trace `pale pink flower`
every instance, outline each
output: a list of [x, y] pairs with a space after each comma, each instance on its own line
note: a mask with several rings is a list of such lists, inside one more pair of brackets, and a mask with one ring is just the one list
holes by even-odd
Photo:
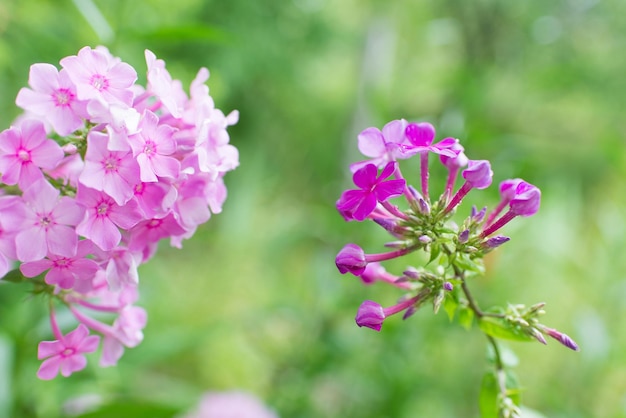
[[112, 57], [108, 52], [102, 49], [92, 49], [88, 47], [83, 47], [76, 56], [69, 56], [59, 61], [76, 86], [77, 95], [80, 100], [101, 99], [108, 103], [122, 103], [131, 107], [134, 95], [131, 89], [137, 78], [137, 73], [130, 65]]
[[111, 332], [104, 334], [102, 354], [100, 361], [100, 365], [104, 367], [116, 365], [124, 351], [124, 347], [132, 348], [138, 345], [143, 339], [143, 329], [147, 322], [147, 314], [143, 308], [134, 306], [127, 306], [120, 311], [118, 316], [113, 325]]
[[0, 173], [2, 173], [2, 182], [9, 185], [18, 184], [20, 188], [26, 187], [37, 180], [44, 178], [40, 168], [51, 169], [63, 158], [63, 152], [60, 146], [52, 140], [47, 139], [44, 127], [41, 122], [33, 120], [24, 120], [20, 127], [13, 127], [0, 133]]
[[49, 253], [61, 256], [72, 257], [76, 254], [77, 246], [77, 235], [72, 227], [78, 224], [83, 216], [85, 210], [69, 197], [59, 197], [60, 192], [44, 180], [38, 180], [25, 190], [23, 194], [24, 204], [18, 206], [21, 228], [16, 237], [16, 250], [18, 259], [24, 262], [39, 260], [43, 258]]
[[54, 315], [52, 314], [51, 319], [57, 340], [53, 341], [43, 341], [39, 344], [38, 351], [38, 360], [46, 359], [39, 368], [37, 375], [40, 379], [47, 380], [53, 379], [60, 372], [64, 377], [68, 377], [74, 372], [81, 370], [86, 366], [86, 359], [84, 355], [86, 353], [94, 352], [98, 347], [100, 336], [89, 336], [89, 330], [84, 324], [79, 324], [77, 328], [64, 336], [60, 332], [54, 320]]
[[81, 240], [78, 244], [77, 252], [75, 256], [71, 257], [66, 257], [49, 254], [46, 259], [23, 263], [20, 267], [20, 270], [25, 277], [35, 277], [47, 270], [49, 270], [45, 277], [45, 282], [51, 285], [57, 285], [63, 289], [72, 289], [76, 280], [91, 280], [99, 268], [95, 261], [84, 257], [92, 251], [93, 245], [89, 240]]
[[123, 206], [118, 205], [113, 198], [102, 192], [81, 185], [79, 186], [76, 199], [86, 210], [84, 218], [76, 227], [76, 233], [89, 239], [94, 242], [97, 246], [106, 251], [110, 250], [117, 246], [121, 239], [121, 234], [118, 228], [128, 229], [134, 226], [143, 218], [140, 212], [137, 204], [134, 200], [130, 200]]
[[140, 177], [142, 182], [157, 182], [160, 177], [177, 178], [179, 173], [180, 163], [176, 159], [170, 156], [176, 151], [176, 143], [172, 136], [174, 132], [173, 128], [167, 125], [159, 125], [159, 118], [153, 113], [146, 110], [139, 125], [140, 132], [129, 137], [129, 142], [133, 152], [133, 156], [136, 158], [140, 168]]
[[140, 182], [139, 173], [139, 167], [137, 163], [130, 152], [110, 151], [107, 147], [108, 140], [106, 134], [91, 131], [88, 137], [88, 145], [85, 157], [85, 167], [79, 178], [79, 182], [88, 187], [105, 192], [115, 200], [118, 205], [123, 205], [131, 199], [134, 195], [134, 186]]
[[19, 225], [14, 222], [15, 216], [11, 214], [11, 213], [20, 199], [18, 196], [2, 196], [0, 199], [0, 278], [2, 278], [10, 269], [13, 260], [17, 260], [15, 245], [15, 236], [19, 229]]
[[65, 70], [58, 71], [56, 67], [50, 64], [40, 63], [30, 66], [29, 83], [32, 89], [22, 88], [17, 95], [16, 104], [35, 115], [41, 117], [51, 124], [54, 130], [60, 135], [65, 136], [84, 126], [83, 119], [87, 117], [85, 107], [85, 102], [79, 100], [76, 96], [76, 88], [69, 78]]
[[148, 79], [147, 91], [157, 96], [161, 103], [173, 117], [180, 119], [184, 105], [187, 98], [182, 88], [182, 83], [178, 80], [173, 80], [171, 76], [165, 67], [165, 63], [162, 59], [157, 59], [155, 54], [149, 50], [145, 50], [145, 57], [148, 69], [147, 79]]
[[148, 247], [157, 243], [160, 239], [172, 236], [181, 235], [187, 231], [177, 222], [173, 214], [169, 214], [162, 218], [155, 218], [143, 221], [138, 224], [130, 230], [130, 234], [128, 246], [132, 251], [144, 251]]

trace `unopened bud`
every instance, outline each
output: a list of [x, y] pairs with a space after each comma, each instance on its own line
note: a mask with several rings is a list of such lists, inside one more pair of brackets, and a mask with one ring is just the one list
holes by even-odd
[[509, 241], [511, 239], [508, 237], [500, 235], [493, 237], [488, 239], [482, 243], [483, 248], [488, 249], [494, 249]]
[[468, 241], [470, 233], [469, 229], [466, 229], [460, 233], [458, 237], [458, 240], [460, 244], [464, 244]]
[[440, 308], [443, 301], [445, 297], [445, 294], [443, 289], [442, 289], [434, 296], [433, 301], [433, 310], [436, 315], [437, 313]]
[[433, 241], [432, 240], [428, 235], [423, 235], [418, 238], [418, 240], [423, 244], [428, 244]]
[[421, 212], [425, 215], [431, 214], [430, 213], [430, 208], [427, 202], [422, 198], [421, 197], [418, 201], [419, 207]]
[[454, 286], [451, 282], [447, 281], [443, 283], [443, 289], [447, 291], [452, 291], [454, 288]]

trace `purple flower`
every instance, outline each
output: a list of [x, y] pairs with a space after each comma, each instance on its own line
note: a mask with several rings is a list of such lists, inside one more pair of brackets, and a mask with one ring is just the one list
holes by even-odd
[[373, 212], [376, 207], [378, 202], [383, 202], [392, 197], [398, 196], [402, 194], [406, 184], [404, 180], [392, 180], [384, 181], [394, 173], [396, 166], [396, 162], [389, 162], [378, 176], [377, 167], [373, 164], [369, 164], [355, 172], [353, 176], [353, 180], [355, 184], [359, 189], [348, 190], [343, 193], [336, 205], [338, 210], [345, 217], [351, 216], [355, 220], [361, 221], [365, 219]]

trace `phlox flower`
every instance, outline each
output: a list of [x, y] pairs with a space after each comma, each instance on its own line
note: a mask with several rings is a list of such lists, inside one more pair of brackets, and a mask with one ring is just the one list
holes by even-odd
[[101, 99], [109, 104], [121, 103], [131, 107], [134, 95], [131, 89], [137, 78], [137, 74], [133, 67], [111, 56], [105, 48], [93, 49], [85, 47], [80, 50], [76, 56], [69, 56], [62, 59], [60, 63], [67, 72], [69, 77], [76, 86], [77, 96], [82, 100]]
[[84, 126], [83, 119], [87, 117], [84, 101], [78, 100], [75, 87], [69, 78], [65, 70], [58, 71], [55, 66], [45, 63], [40, 63], [30, 66], [29, 83], [32, 89], [22, 88], [17, 95], [16, 104], [29, 112], [42, 118], [51, 124], [54, 130], [60, 135], [65, 136]]
[[139, 167], [137, 163], [130, 152], [116, 151], [112, 151], [107, 148], [108, 139], [105, 133], [91, 131], [88, 137], [88, 147], [85, 156], [85, 167], [79, 178], [79, 182], [86, 186], [106, 193], [113, 198], [118, 205], [123, 205], [131, 199], [134, 195], [134, 186], [140, 182], [139, 171]]
[[38, 359], [45, 359], [38, 371], [37, 375], [40, 379], [47, 380], [53, 379], [60, 372], [64, 377], [68, 377], [74, 372], [81, 370], [86, 366], [86, 359], [84, 355], [86, 353], [94, 352], [98, 347], [100, 336], [89, 336], [89, 329], [83, 324], [79, 324], [77, 328], [64, 336], [60, 332], [52, 314], [51, 319], [57, 340], [53, 341], [43, 341], [39, 344], [38, 351]]
[[352, 218], [359, 221], [364, 220], [376, 207], [378, 202], [384, 202], [391, 197], [399, 196], [403, 193], [406, 182], [400, 179], [384, 181], [394, 173], [397, 163], [392, 161], [387, 163], [379, 176], [378, 171], [374, 164], [369, 164], [355, 172], [353, 176], [353, 180], [355, 184], [359, 189], [348, 190], [344, 192], [337, 203], [337, 209], [343, 213], [351, 214]]
[[42, 123], [34, 120], [24, 120], [19, 127], [13, 127], [0, 133], [0, 173], [2, 173], [2, 182], [8, 185], [18, 184], [20, 188], [26, 187], [35, 181], [44, 178], [40, 168], [51, 169], [63, 158], [63, 152], [60, 146], [54, 141], [47, 139], [46, 133]]
[[411, 157], [405, 151], [405, 147], [411, 144], [405, 134], [407, 123], [404, 119], [390, 121], [383, 127], [382, 131], [374, 127], [367, 128], [358, 135], [358, 148], [361, 153], [371, 159], [350, 165], [350, 170], [354, 172], [368, 164], [374, 164], [377, 168], [381, 168], [391, 161]]
[[16, 205], [15, 216], [15, 222], [21, 226], [16, 238], [16, 253], [19, 260], [25, 262], [43, 259], [48, 253], [66, 257], [72, 257], [76, 255], [77, 245], [77, 236], [73, 228], [83, 217], [84, 209], [71, 198], [64, 196], [59, 198], [60, 192], [44, 180], [38, 180], [25, 190], [23, 194], [24, 204]]
[[89, 239], [103, 250], [107, 251], [112, 249], [119, 244], [121, 238], [121, 234], [118, 228], [128, 229], [134, 226], [143, 218], [137, 204], [134, 200], [130, 200], [123, 206], [118, 205], [113, 198], [102, 192], [81, 185], [79, 186], [76, 199], [86, 210], [84, 218], [76, 227], [76, 233]]
[[178, 80], [173, 80], [171, 76], [165, 67], [165, 63], [162, 59], [157, 59], [155, 54], [149, 50], [145, 50], [145, 57], [148, 69], [147, 78], [148, 80], [147, 91], [157, 96], [160, 102], [175, 119], [181, 117], [184, 104], [187, 98], [182, 88], [182, 83]]
[[176, 159], [170, 156], [176, 151], [176, 143], [172, 136], [174, 132], [173, 128], [167, 125], [159, 125], [159, 118], [153, 113], [146, 110], [139, 125], [139, 133], [129, 137], [129, 142], [134, 156], [139, 164], [140, 172], [140, 178], [142, 182], [157, 182], [159, 177], [175, 178], [179, 175], [180, 163]]
[[116, 365], [118, 360], [122, 355], [125, 347], [131, 348], [137, 346], [143, 339], [143, 329], [147, 322], [147, 316], [146, 311], [142, 308], [134, 306], [127, 306], [121, 310], [110, 331], [104, 334], [102, 353], [100, 361], [100, 365], [104, 367]]
[[142, 221], [130, 230], [130, 235], [128, 244], [128, 248], [133, 251], [140, 251], [144, 252], [144, 260], [150, 256], [152, 251], [151, 247], [157, 243], [160, 239], [172, 236], [183, 235], [186, 231], [176, 220], [172, 213], [162, 218], [154, 218]]
[[249, 393], [237, 391], [232, 391], [228, 392], [209, 392], [204, 394], [196, 410], [180, 418], [278, 418], [277, 414], [266, 406], [257, 398]]
[[95, 261], [84, 257], [91, 252], [93, 246], [91, 242], [87, 240], [79, 241], [76, 255], [72, 257], [66, 257], [49, 254], [46, 259], [23, 263], [20, 266], [20, 270], [25, 277], [35, 277], [47, 270], [49, 270], [45, 277], [45, 282], [51, 285], [57, 285], [63, 289], [72, 289], [76, 280], [91, 280], [99, 268]]

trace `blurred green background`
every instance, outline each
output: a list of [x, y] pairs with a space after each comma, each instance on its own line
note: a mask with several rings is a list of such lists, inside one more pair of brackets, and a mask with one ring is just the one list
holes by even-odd
[[[210, 89], [219, 109], [241, 111], [240, 123], [230, 129], [232, 143], [240, 149], [241, 166], [225, 178], [230, 193], [222, 214], [216, 215], [180, 251], [163, 244], [157, 257], [141, 268], [141, 302], [150, 315], [143, 344], [125, 354], [116, 368], [100, 369], [94, 356], [86, 370], [48, 383], [37, 379], [36, 345], [49, 328], [42, 301], [28, 298], [26, 286], [0, 286], [0, 417], [71, 417], [72, 406], [95, 399], [105, 412], [88, 416], [168, 417], [193, 407], [205, 390], [244, 389], [257, 395], [284, 417], [406, 418], [411, 417], [477, 417], [479, 381], [486, 368], [484, 337], [475, 329], [470, 333], [425, 309], [406, 322], [391, 317], [380, 334], [354, 325], [355, 310], [364, 298], [392, 305], [400, 293], [382, 286], [363, 287], [355, 277], [341, 276], [334, 266], [334, 255], [347, 242], [357, 242], [370, 252], [381, 251], [385, 236], [372, 224], [343, 223], [333, 204], [349, 182], [348, 163], [359, 160], [355, 137], [362, 129], [399, 118], [430, 121], [438, 128], [438, 137], [459, 136], [470, 158], [492, 160], [496, 181], [521, 176], [543, 189], [541, 213], [530, 219], [515, 219], [504, 231], [513, 240], [488, 259], [488, 275], [471, 283], [482, 305], [547, 301], [545, 322], [571, 335], [582, 348], [575, 354], [551, 340], [550, 345], [511, 343], [520, 360], [516, 372], [524, 387], [523, 403], [550, 418], [626, 417], [626, 318], [625, 192], [626, 2], [590, 0], [527, 1], [485, 0], [376, 1], [372, 0], [152, 0], [1, 0], [0, 5], [0, 125], [4, 130], [19, 113], [13, 99], [27, 82], [29, 66], [37, 61], [55, 63], [86, 45], [103, 45], [137, 69], [145, 84], [144, 48], [164, 59], [171, 74], [187, 86], [201, 65], [211, 69]], [[474, 193], [468, 203], [493, 205], [498, 201], [497, 187]], [[418, 173], [404, 173], [416, 185]]]

